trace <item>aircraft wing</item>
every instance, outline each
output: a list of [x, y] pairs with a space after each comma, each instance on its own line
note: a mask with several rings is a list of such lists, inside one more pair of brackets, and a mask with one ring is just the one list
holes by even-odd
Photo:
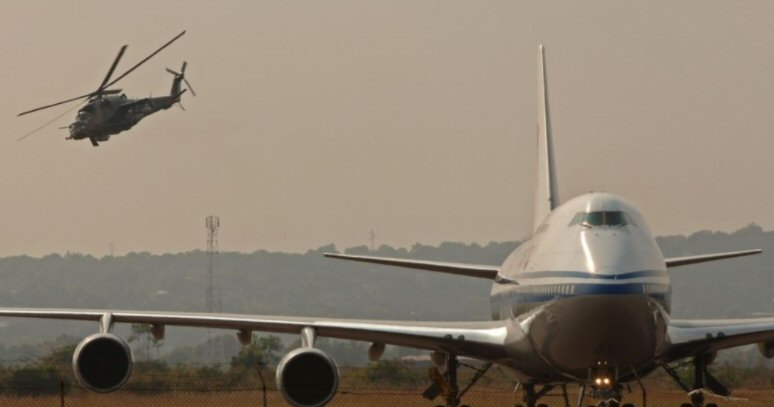
[[500, 267], [487, 265], [479, 265], [430, 261], [395, 258], [352, 255], [333, 253], [324, 253], [325, 257], [354, 261], [370, 263], [416, 269], [473, 277], [483, 278], [492, 280], [496, 279]]
[[122, 118], [128, 114], [133, 111], [147, 111], [152, 110], [152, 106], [149, 104], [151, 99], [147, 98], [143, 98], [138, 100], [120, 105], [116, 111], [114, 115], [117, 118]]
[[17, 308], [0, 308], [0, 317], [18, 317], [99, 322], [101, 327], [105, 320], [111, 323], [124, 323], [229, 329], [243, 332], [258, 331], [292, 334], [299, 334], [303, 328], [313, 328], [317, 336], [364, 341], [433, 350], [453, 351], [457, 354], [485, 359], [495, 359], [505, 356], [504, 346], [507, 330], [505, 321], [467, 322], [443, 322], [389, 321], [303, 317], [268, 316], [236, 314], [101, 310]]
[[669, 268], [693, 264], [731, 258], [752, 255], [759, 254], [763, 251], [759, 249], [755, 249], [751, 250], [748, 250], [708, 254], [692, 256], [668, 258], [665, 259], [666, 266]]
[[704, 352], [713, 352], [724, 349], [751, 344], [774, 343], [774, 318], [751, 318], [747, 319], [690, 320], [670, 320], [668, 327], [668, 339], [670, 343], [666, 350], [665, 356], [669, 360], [676, 360]]

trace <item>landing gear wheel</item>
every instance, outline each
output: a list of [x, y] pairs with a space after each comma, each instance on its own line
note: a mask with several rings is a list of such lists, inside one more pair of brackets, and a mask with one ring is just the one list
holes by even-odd
[[704, 395], [705, 394], [700, 391], [695, 391], [690, 394], [691, 406], [692, 407], [704, 407]]

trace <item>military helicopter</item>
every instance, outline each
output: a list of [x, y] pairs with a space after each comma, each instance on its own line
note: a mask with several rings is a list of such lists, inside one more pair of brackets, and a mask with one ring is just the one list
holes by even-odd
[[[180, 103], [182, 94], [190, 89], [192, 95], [197, 96], [185, 76], [187, 64], [184, 60], [180, 72], [166, 68], [174, 77], [169, 95], [165, 96], [136, 99], [129, 98], [119, 89], [108, 89], [185, 34], [184, 30], [147, 57], [111, 81], [112, 76], [128, 45], [123, 45], [102, 82], [96, 90], [87, 94], [19, 113], [20, 116], [79, 100], [86, 99], [84, 106], [79, 109], [74, 122], [65, 128], [69, 129], [69, 136], [65, 139], [72, 140], [89, 139], [94, 147], [99, 146], [99, 142], [105, 142], [113, 135], [128, 130], [145, 117], [161, 110], [165, 110], [176, 104]], [[44, 127], [44, 125], [23, 136], [19, 140], [26, 138]], [[180, 89], [183, 81], [188, 89]]]

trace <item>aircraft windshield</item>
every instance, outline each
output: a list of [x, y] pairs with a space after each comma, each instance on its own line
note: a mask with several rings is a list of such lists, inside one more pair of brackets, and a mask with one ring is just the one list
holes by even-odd
[[79, 111], [77, 115], [76, 120], [81, 121], [87, 121], [91, 114], [89, 112], [82, 110], [80, 111]]
[[595, 212], [587, 212], [589, 213], [580, 212], [576, 214], [570, 224], [570, 226], [576, 225], [578, 224], [589, 227], [604, 226], [624, 226], [631, 223], [628, 216], [624, 212], [618, 211], [599, 211]]

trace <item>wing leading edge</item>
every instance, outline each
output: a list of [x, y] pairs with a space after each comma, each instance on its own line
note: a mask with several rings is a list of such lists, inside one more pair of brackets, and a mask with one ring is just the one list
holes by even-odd
[[393, 266], [430, 271], [494, 280], [497, 276], [500, 267], [488, 265], [479, 265], [431, 261], [369, 256], [351, 255], [335, 253], [324, 253], [325, 257], [354, 261]]
[[705, 262], [752, 255], [759, 254], [763, 251], [759, 249], [754, 249], [752, 250], [747, 250], [709, 254], [692, 256], [668, 258], [665, 259], [666, 266], [669, 268]]
[[430, 350], [453, 351], [458, 354], [486, 359], [496, 359], [504, 356], [504, 344], [507, 332], [506, 322], [500, 321], [472, 322], [437, 322], [389, 321], [303, 317], [268, 316], [235, 314], [102, 310], [57, 309], [0, 308], [0, 317], [17, 317], [102, 322], [107, 319], [114, 323], [132, 323], [162, 326], [177, 326], [231, 329], [241, 332], [259, 331], [292, 334], [298, 334], [305, 328], [312, 328], [318, 336], [371, 342], [411, 347]]
[[696, 355], [703, 352], [708, 353], [724, 349], [751, 344], [766, 344], [774, 341], [774, 318], [752, 318], [748, 319], [689, 320], [670, 320], [668, 328], [668, 336], [670, 344], [666, 350], [665, 356], [669, 360], [674, 360]]

